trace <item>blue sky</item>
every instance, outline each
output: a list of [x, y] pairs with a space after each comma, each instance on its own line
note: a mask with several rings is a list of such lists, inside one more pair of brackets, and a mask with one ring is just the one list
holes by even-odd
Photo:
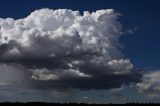
[[[26, 0], [0, 0], [0, 18], [6, 18], [10, 17], [16, 19], [21, 19], [26, 17], [35, 10], [44, 8], [57, 9], [68, 9], [77, 10], [83, 13], [83, 11], [87, 11], [91, 12], [102, 9], [113, 9], [117, 12], [121, 14], [119, 21], [120, 21], [123, 26], [123, 31], [124, 35], [120, 38], [120, 42], [125, 46], [122, 51], [126, 58], [130, 59], [130, 60], [136, 68], [141, 69], [146, 72], [151, 71], [159, 70], [160, 68], [160, 29], [159, 31], [160, 25], [160, 6], [159, 8], [160, 1], [158, 0], [117, 0], [89, 0], [87, 1], [81, 0]], [[105, 103], [114, 102], [112, 103], [120, 102], [122, 103], [134, 101], [137, 102], [159, 102], [159, 98], [151, 98], [153, 97], [148, 98], [145, 94], [139, 94], [135, 87], [127, 87], [117, 92], [112, 94], [110, 90], [92, 90], [88, 91], [78, 90], [74, 90], [71, 92], [67, 92], [60, 93], [52, 90], [53, 95], [50, 94], [50, 91], [28, 90], [24, 89], [19, 92], [10, 93], [15, 89], [7, 90], [2, 88], [0, 91], [1, 96], [0, 97], [0, 101], [38, 101], [69, 102], [77, 102], [79, 101], [84, 102], [88, 102]], [[149, 78], [153, 76], [149, 74]], [[160, 82], [156, 82], [157, 85]], [[119, 101], [116, 101], [118, 97]], [[14, 97], [11, 95], [16, 95]], [[41, 95], [46, 95], [44, 96]]]

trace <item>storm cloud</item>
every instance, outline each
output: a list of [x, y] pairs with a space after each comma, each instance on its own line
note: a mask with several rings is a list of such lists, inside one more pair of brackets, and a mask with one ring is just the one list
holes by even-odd
[[142, 75], [137, 71], [135, 69], [132, 63], [125, 56], [121, 51], [121, 43], [119, 42], [122, 32], [122, 26], [118, 19], [119, 19], [120, 14], [111, 9], [98, 10], [92, 13], [85, 11], [81, 15], [79, 11], [74, 11], [66, 9], [60, 9], [56, 10], [48, 9], [41, 9], [33, 12], [28, 16], [26, 18], [15, 20], [12, 18], [0, 19], [0, 24], [1, 28], [0, 33], [0, 65], [1, 75], [5, 76], [1, 78], [0, 86], [6, 86], [30, 88], [41, 89], [82, 89], [86, 90], [95, 89], [105, 89], [120, 88], [124, 84], [136, 83], [140, 81]]

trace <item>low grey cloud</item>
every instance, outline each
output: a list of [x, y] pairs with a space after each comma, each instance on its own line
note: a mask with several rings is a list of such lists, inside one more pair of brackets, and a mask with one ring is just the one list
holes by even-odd
[[157, 71], [152, 71], [148, 73], [143, 74], [143, 77], [141, 82], [137, 83], [137, 87], [140, 93], [144, 93], [148, 95], [148, 97], [153, 98], [157, 98], [158, 97], [159, 99], [160, 95], [160, 71], [159, 70]]
[[119, 14], [112, 9], [99, 10], [91, 13], [85, 10], [82, 15], [78, 11], [74, 11], [66, 9], [50, 10], [52, 9], [41, 9], [33, 12], [28, 16], [26, 18], [15, 20], [12, 18], [0, 19], [0, 24], [1, 28], [0, 33], [0, 67], [1, 73], [5, 76], [1, 78], [0, 86], [8, 86], [24, 88], [47, 89], [56, 89], [60, 90], [71, 89], [82, 89], [86, 90], [95, 89], [105, 89], [120, 88], [124, 84], [136, 83], [139, 82], [142, 76], [134, 67], [130, 60], [125, 57], [121, 50], [121, 44], [119, 41], [120, 36], [121, 38], [122, 26], [118, 19], [119, 19]]

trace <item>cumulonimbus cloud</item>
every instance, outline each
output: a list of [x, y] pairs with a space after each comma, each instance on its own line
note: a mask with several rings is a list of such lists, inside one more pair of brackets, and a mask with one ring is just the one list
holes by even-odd
[[[0, 33], [0, 56], [1, 70], [5, 70], [12, 67], [15, 73], [25, 73], [26, 77], [19, 78], [13, 80], [18, 80], [25, 79], [26, 83], [21, 84], [26, 87], [27, 86], [33, 88], [43, 88], [58, 89], [62, 88], [93, 89], [102, 89], [119, 88], [123, 84], [128, 84], [132, 82], [139, 82], [141, 77], [140, 73], [135, 71], [133, 65], [130, 60], [125, 57], [121, 51], [121, 45], [119, 41], [121, 34], [122, 30], [122, 26], [118, 19], [119, 19], [119, 14], [112, 9], [100, 10], [91, 13], [87, 11], [84, 11], [82, 16], [78, 11], [74, 11], [66, 9], [50, 10], [52, 9], [41, 9], [33, 12], [28, 16], [26, 18], [15, 20], [11, 18], [4, 19], [0, 18], [0, 24], [1, 28]], [[1, 85], [7, 85], [6, 79]], [[20, 80], [18, 84], [12, 84], [21, 87]], [[14, 77], [19, 77], [19, 74], [13, 74]]]

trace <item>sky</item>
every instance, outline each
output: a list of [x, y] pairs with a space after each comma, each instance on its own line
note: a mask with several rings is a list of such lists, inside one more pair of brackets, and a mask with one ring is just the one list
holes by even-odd
[[100, 0], [90, 0], [86, 1], [78, 0], [28, 0], [24, 1], [18, 0], [2, 0], [0, 4], [0, 24], [1, 28], [0, 33], [0, 102], [8, 101], [12, 102], [13, 101], [25, 102], [34, 101], [57, 102], [76, 102], [99, 103], [116, 103], [139, 102], [153, 102], [158, 103], [160, 99], [160, 55], [160, 35], [159, 37], [160, 32], [158, 28], [160, 27], [160, 9], [158, 0], [147, 1], [143, 0]]

